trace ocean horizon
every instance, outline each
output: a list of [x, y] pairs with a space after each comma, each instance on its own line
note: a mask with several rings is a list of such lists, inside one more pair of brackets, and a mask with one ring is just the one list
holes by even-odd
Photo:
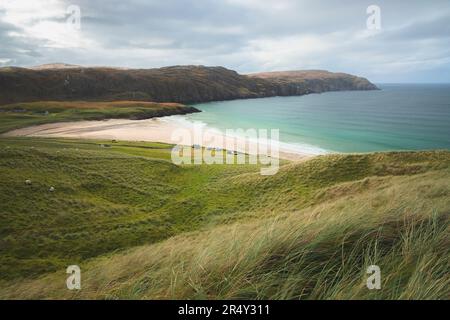
[[450, 149], [450, 83], [378, 83], [380, 90], [366, 91], [339, 91], [299, 96], [260, 98], [202, 103], [192, 105], [203, 112], [180, 116], [174, 116], [180, 121], [200, 122], [208, 127], [223, 131], [227, 129], [279, 129], [281, 146], [294, 152], [302, 152], [314, 154], [335, 153], [349, 153], [409, 150]]

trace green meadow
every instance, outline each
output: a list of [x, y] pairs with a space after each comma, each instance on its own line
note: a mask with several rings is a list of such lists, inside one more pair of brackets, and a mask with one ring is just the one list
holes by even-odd
[[[274, 176], [261, 176], [257, 165], [174, 165], [170, 159], [171, 145], [156, 143], [138, 142], [2, 137], [0, 141], [0, 298], [135, 299], [228, 299], [447, 299], [450, 295], [449, 261], [450, 193], [450, 151], [399, 152], [319, 156], [303, 162], [282, 161], [280, 171]], [[72, 292], [66, 288], [66, 266], [78, 264], [82, 271], [82, 290]], [[380, 266], [382, 274], [382, 290], [368, 290], [366, 286], [366, 267], [373, 264]]]
[[174, 103], [160, 103], [137, 101], [86, 102], [86, 101], [39, 101], [35, 102], [17, 103], [0, 106], [0, 134], [12, 130], [29, 126], [60, 122], [87, 120], [122, 119], [132, 119], [136, 120], [157, 117], [194, 112], [199, 111], [192, 107]]

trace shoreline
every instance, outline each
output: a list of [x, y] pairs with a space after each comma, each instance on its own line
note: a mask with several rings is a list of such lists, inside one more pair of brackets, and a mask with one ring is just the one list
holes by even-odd
[[[109, 120], [91, 121], [61, 122], [32, 126], [13, 130], [0, 135], [6, 137], [44, 137], [110, 140], [139, 141], [158, 142], [172, 144], [178, 144], [172, 139], [172, 135], [176, 130], [183, 129], [193, 135], [196, 129], [194, 122], [188, 121], [179, 121], [179, 119], [170, 117], [161, 117], [142, 120], [108, 119]], [[225, 146], [236, 145], [233, 151], [258, 155], [267, 155], [267, 152], [260, 152], [257, 147], [256, 143], [242, 137], [232, 136], [227, 136], [216, 129], [202, 125], [202, 129], [208, 134], [202, 137], [203, 141], [195, 141], [195, 143], [205, 147], [219, 148], [230, 150]], [[289, 149], [289, 144], [280, 142], [278, 158], [293, 161], [302, 161], [316, 156], [317, 154], [305, 152]], [[241, 146], [247, 146], [244, 150]]]

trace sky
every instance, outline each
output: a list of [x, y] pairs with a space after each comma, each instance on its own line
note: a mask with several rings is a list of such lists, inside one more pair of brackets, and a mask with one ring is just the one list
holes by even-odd
[[378, 83], [421, 82], [450, 82], [450, 0], [369, 0], [163, 0], [110, 0], [106, 1], [72, 0], [0, 0], [0, 66], [32, 66], [55, 62], [93, 66], [109, 66], [135, 68], [150, 68], [174, 65], [193, 65], [222, 66], [244, 73], [285, 70], [322, 69], [356, 74]]

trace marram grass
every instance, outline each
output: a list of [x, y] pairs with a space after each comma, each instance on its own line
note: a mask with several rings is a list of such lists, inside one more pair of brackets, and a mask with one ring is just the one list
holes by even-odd
[[[121, 144], [101, 149], [96, 142], [44, 139], [6, 139], [1, 142], [1, 245], [2, 281], [0, 285], [0, 298], [139, 299], [446, 299], [450, 297], [449, 257], [450, 183], [450, 153], [445, 151], [384, 153], [357, 155], [335, 155], [319, 157], [303, 163], [287, 163], [272, 177], [261, 177], [257, 168], [244, 166], [173, 166], [167, 159], [168, 145]], [[82, 289], [76, 292], [67, 290], [65, 267], [69, 264], [79, 264], [82, 271]], [[381, 290], [370, 290], [366, 287], [367, 267], [374, 264], [381, 268]], [[54, 183], [57, 191], [49, 195], [45, 189]], [[31, 175], [32, 189], [22, 183]]]

